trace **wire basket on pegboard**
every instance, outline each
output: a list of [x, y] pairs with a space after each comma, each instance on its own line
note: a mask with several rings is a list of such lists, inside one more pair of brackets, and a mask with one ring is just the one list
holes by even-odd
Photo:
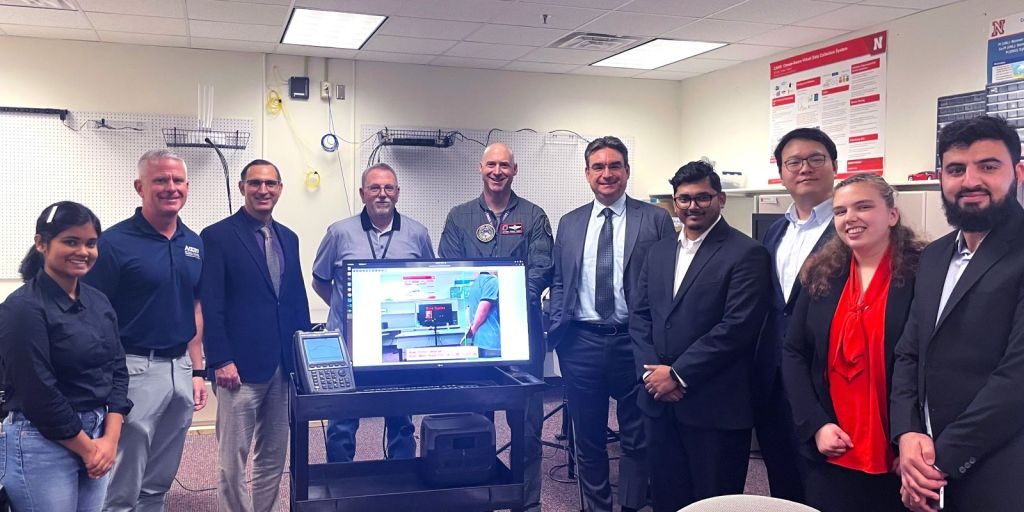
[[211, 143], [221, 148], [234, 149], [245, 149], [250, 139], [250, 133], [241, 131], [224, 131], [196, 129], [164, 128], [163, 133], [167, 147], [209, 147]]

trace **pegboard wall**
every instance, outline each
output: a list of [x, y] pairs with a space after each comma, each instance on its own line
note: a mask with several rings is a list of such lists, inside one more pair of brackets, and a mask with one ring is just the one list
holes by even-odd
[[[456, 142], [449, 148], [386, 146], [380, 148], [374, 160], [389, 164], [396, 170], [401, 190], [396, 210], [417, 220], [426, 226], [436, 249], [439, 243], [447, 214], [452, 207], [479, 196], [483, 187], [478, 165], [490, 130], [452, 128], [395, 126], [389, 125], [389, 129], [441, 130], [441, 132], [458, 131], [463, 136], [456, 136]], [[595, 200], [584, 175], [584, 153], [589, 140], [596, 137], [584, 133], [585, 140], [570, 132], [538, 133], [527, 131], [496, 131], [490, 131], [489, 143], [503, 142], [512, 149], [519, 170], [512, 186], [517, 195], [542, 207], [550, 219], [553, 231], [557, 233], [558, 221], [563, 215], [583, 204]], [[377, 139], [371, 139], [361, 146], [360, 167], [366, 168]], [[371, 136], [386, 126], [382, 125], [362, 125], [361, 140]], [[627, 146], [631, 160], [635, 160], [634, 142], [631, 137], [620, 137]]]
[[[7, 179], [7, 193], [0, 203], [0, 218], [4, 219], [5, 228], [0, 232], [0, 279], [18, 278], [17, 267], [32, 242], [36, 219], [46, 206], [61, 200], [70, 200], [82, 203], [94, 211], [106, 228], [132, 215], [141, 202], [133, 187], [137, 174], [137, 161], [145, 151], [166, 148], [162, 128], [195, 129], [197, 118], [152, 114], [72, 112], [65, 122], [52, 115], [0, 113], [0, 174]], [[229, 209], [223, 168], [213, 148], [169, 148], [186, 162], [190, 183], [189, 198], [181, 213], [182, 220], [196, 232], [228, 215]], [[243, 166], [257, 156], [251, 140], [246, 149], [222, 149], [228, 164], [233, 208], [240, 207], [243, 200], [237, 188], [238, 174]], [[253, 132], [253, 122], [249, 120], [214, 119], [212, 130]], [[120, 129], [96, 128], [96, 121], [103, 119], [108, 127]]]

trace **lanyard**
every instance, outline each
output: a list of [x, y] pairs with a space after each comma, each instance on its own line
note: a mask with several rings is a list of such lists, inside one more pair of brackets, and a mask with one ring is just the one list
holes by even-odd
[[[388, 239], [386, 243], [382, 254], [380, 259], [386, 259], [386, 255], [393, 237], [394, 228], [387, 233]], [[371, 238], [369, 229], [365, 232], [367, 240], [369, 246], [374, 260], [378, 259], [375, 251], [374, 244]]]
[[511, 212], [513, 208], [506, 208], [499, 216], [495, 214], [488, 209], [484, 210], [487, 221], [497, 230]]

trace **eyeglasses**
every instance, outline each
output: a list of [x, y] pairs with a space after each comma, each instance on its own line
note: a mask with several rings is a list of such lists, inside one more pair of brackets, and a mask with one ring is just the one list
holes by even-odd
[[805, 161], [811, 169], [817, 169], [822, 167], [830, 160], [825, 155], [815, 154], [805, 158], [800, 158], [796, 157], [787, 159], [784, 163], [786, 169], [792, 172], [799, 172], [803, 167]]
[[607, 169], [613, 171], [620, 171], [626, 168], [623, 162], [616, 161], [606, 165], [603, 163], [596, 163], [590, 166], [590, 170], [596, 172], [601, 172]]
[[681, 208], [689, 208], [694, 202], [698, 208], [705, 208], [709, 207], [712, 201], [717, 196], [705, 193], [702, 193], [695, 196], [683, 195], [675, 196], [674, 199], [677, 205]]
[[244, 182], [248, 187], [257, 190], [264, 186], [269, 190], [275, 190], [281, 186], [281, 181], [277, 180], [270, 179], [266, 180], [254, 179], [249, 179]]
[[397, 187], [393, 185], [383, 185], [385, 186], [377, 185], [371, 185], [366, 187], [366, 190], [372, 194], [376, 195], [383, 191], [388, 195], [393, 195], [397, 191]]

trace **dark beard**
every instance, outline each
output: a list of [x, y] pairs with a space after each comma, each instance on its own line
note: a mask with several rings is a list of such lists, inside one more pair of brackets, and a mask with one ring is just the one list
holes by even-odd
[[1015, 178], [1003, 200], [999, 202], [993, 201], [988, 208], [966, 210], [958, 205], [957, 201], [950, 202], [942, 195], [943, 208], [948, 224], [965, 232], [974, 233], [981, 233], [990, 231], [1002, 220], [1006, 219], [1015, 206], [1019, 204], [1016, 197], [1017, 191], [1017, 182]]

